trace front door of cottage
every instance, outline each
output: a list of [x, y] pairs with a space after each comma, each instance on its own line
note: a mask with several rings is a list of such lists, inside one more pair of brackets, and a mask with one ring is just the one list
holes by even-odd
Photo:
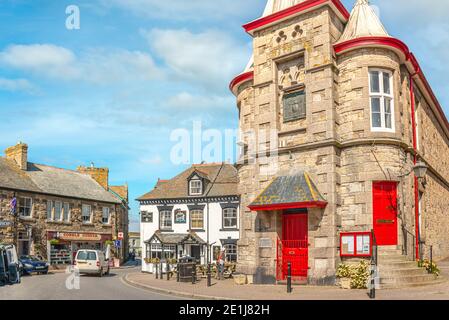
[[280, 251], [281, 251], [283, 257], [279, 257], [282, 262], [277, 268], [281, 268], [281, 280], [285, 280], [288, 274], [288, 264], [291, 263], [291, 269], [293, 280], [307, 280], [308, 268], [308, 217], [307, 210], [289, 210], [283, 212], [283, 231]]
[[398, 245], [398, 219], [397, 196], [397, 182], [387, 181], [373, 182], [373, 217], [374, 231], [377, 244], [381, 246]]

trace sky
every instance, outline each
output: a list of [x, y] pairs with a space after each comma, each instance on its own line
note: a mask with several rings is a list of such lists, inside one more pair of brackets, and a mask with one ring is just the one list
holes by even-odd
[[[96, 167], [109, 167], [111, 185], [129, 184], [132, 209], [130, 230], [138, 230], [139, 221], [137, 197], [151, 190], [159, 178], [169, 179], [187, 168], [189, 164], [176, 164], [171, 161], [170, 155], [175, 142], [170, 139], [172, 132], [177, 129], [191, 130], [194, 122], [201, 122], [202, 129], [237, 129], [238, 115], [234, 96], [228, 90], [229, 81], [244, 69], [251, 54], [252, 41], [240, 26], [261, 16], [267, 0], [70, 0], [0, 0], [0, 151], [22, 140], [29, 145], [29, 161], [70, 169], [93, 162]], [[449, 65], [447, 61], [449, 50], [449, 0], [424, 1], [420, 0], [371, 0], [390, 34], [406, 42], [417, 57], [445, 111], [449, 115]], [[76, 5], [80, 11], [80, 29], [66, 29], [66, 7]], [[344, 5], [350, 10], [355, 0], [343, 0]], [[216, 161], [227, 160], [226, 155], [215, 154]]]

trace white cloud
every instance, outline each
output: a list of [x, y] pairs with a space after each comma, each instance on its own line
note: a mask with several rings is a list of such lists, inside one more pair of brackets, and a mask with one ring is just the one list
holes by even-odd
[[38, 89], [26, 79], [14, 79], [0, 78], [0, 90], [9, 91], [13, 92], [22, 91], [31, 94], [36, 94], [38, 91]]
[[138, 51], [131, 51], [119, 49], [109, 50], [102, 48], [95, 48], [89, 49], [83, 52], [78, 56], [70, 50], [63, 47], [57, 46], [50, 44], [32, 44], [30, 45], [12, 45], [8, 47], [0, 53], [0, 65], [31, 73], [39, 77], [45, 77], [60, 80], [79, 80], [91, 83], [104, 84], [110, 84], [116, 82], [136, 80], [149, 80], [161, 75], [150, 55], [146, 53]]
[[142, 31], [148, 42], [155, 52], [163, 59], [166, 64], [174, 73], [174, 80], [186, 80], [201, 84], [209, 89], [218, 89], [221, 91], [226, 90], [228, 82], [237, 74], [241, 72], [246, 64], [250, 56], [249, 48], [243, 47], [226, 33], [218, 30], [209, 30], [199, 33], [193, 33], [185, 29], [154, 29], [149, 31]]

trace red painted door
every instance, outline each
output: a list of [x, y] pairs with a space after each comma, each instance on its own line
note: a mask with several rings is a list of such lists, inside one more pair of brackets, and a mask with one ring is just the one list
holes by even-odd
[[397, 205], [397, 182], [385, 181], [387, 182], [377, 182], [373, 183], [373, 219], [375, 236], [378, 245], [398, 245], [398, 228]]
[[306, 212], [302, 213], [283, 213], [283, 227], [282, 250], [282, 280], [286, 279], [288, 272], [288, 263], [291, 263], [292, 275], [293, 278], [298, 280], [307, 278], [308, 266], [308, 216]]

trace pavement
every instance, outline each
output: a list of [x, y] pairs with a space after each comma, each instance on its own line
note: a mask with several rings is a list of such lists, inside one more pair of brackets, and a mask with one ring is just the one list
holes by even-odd
[[50, 271], [49, 275], [41, 275], [23, 276], [20, 284], [8, 286], [0, 287], [0, 300], [178, 300], [178, 297], [146, 290], [132, 286], [123, 281], [123, 277], [130, 272], [134, 273], [139, 272], [140, 268], [123, 268], [111, 270], [110, 275], [101, 278], [94, 276], [84, 276], [79, 277], [79, 286], [73, 275], [63, 273]]
[[[155, 292], [167, 294], [184, 298], [214, 300], [369, 300], [368, 294], [368, 290], [344, 290], [334, 286], [330, 287], [316, 286], [294, 286], [291, 294], [286, 293], [286, 285], [236, 285], [232, 279], [220, 281], [213, 279], [211, 287], [207, 287], [207, 283], [206, 279], [201, 279], [197, 284], [193, 285], [190, 283], [179, 283], [174, 279], [168, 280], [155, 279], [155, 275], [139, 272], [130, 272], [124, 277], [124, 281], [133, 286]], [[376, 290], [376, 299], [381, 300], [449, 300], [449, 280], [430, 286], [398, 289]], [[441, 262], [440, 267], [444, 279], [449, 279], [449, 262]]]

